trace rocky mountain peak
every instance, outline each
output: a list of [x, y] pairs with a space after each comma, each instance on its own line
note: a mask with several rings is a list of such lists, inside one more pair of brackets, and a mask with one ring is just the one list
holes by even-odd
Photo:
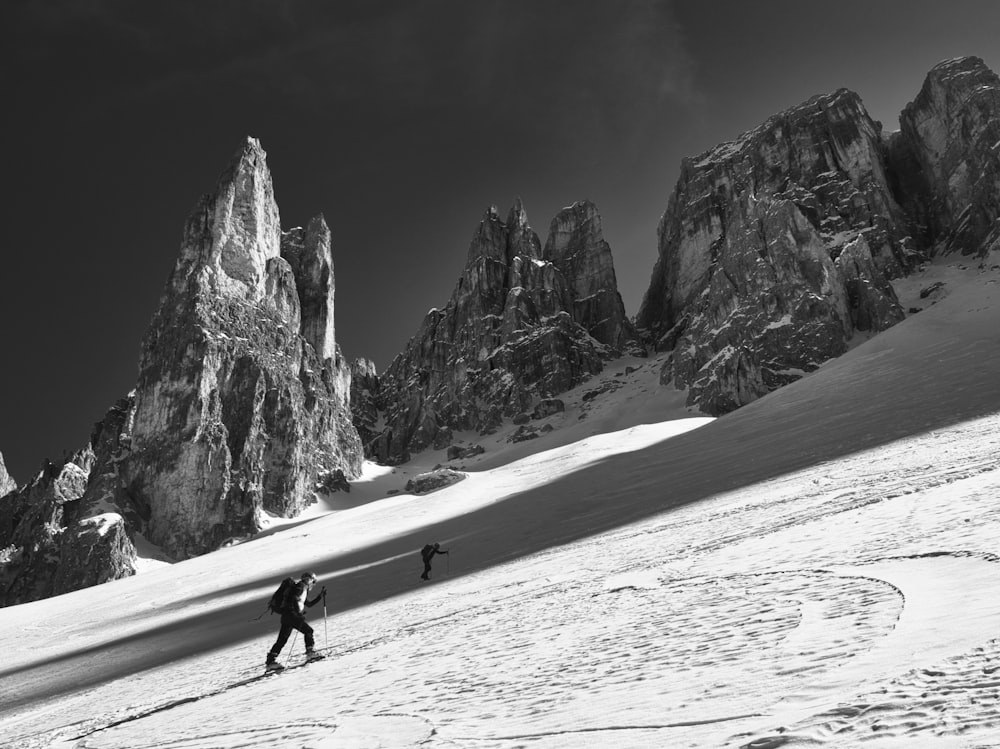
[[201, 236], [189, 247], [202, 253], [202, 262], [220, 291], [233, 291], [258, 297], [263, 295], [268, 260], [280, 255], [281, 230], [278, 209], [274, 198], [272, 180], [266, 161], [266, 154], [257, 139], [249, 136], [219, 178], [215, 191], [201, 210], [196, 210], [193, 218], [201, 230]]
[[963, 56], [942, 61], [935, 65], [927, 74], [923, 88], [918, 95], [917, 100], [931, 95], [930, 90], [936, 87], [956, 93], [963, 92], [970, 93], [984, 85], [993, 87], [1000, 84], [1000, 79], [994, 71], [988, 67], [981, 58], [974, 56]]
[[249, 137], [218, 181], [216, 192], [199, 202], [189, 222], [174, 278], [193, 278], [193, 284], [172, 283], [145, 338], [137, 388], [131, 456], [126, 470], [129, 493], [149, 508], [145, 530], [153, 542], [180, 556], [205, 552], [232, 538], [247, 535], [260, 527], [266, 512], [292, 517], [310, 503], [319, 475], [339, 470], [351, 478], [360, 472], [361, 446], [349, 416], [350, 372], [336, 345], [333, 314], [334, 280], [329, 227], [321, 215], [283, 235], [263, 150]]
[[603, 238], [601, 217], [594, 203], [586, 200], [562, 209], [552, 220], [542, 257], [553, 265], [568, 281], [574, 320], [581, 325], [597, 340], [618, 350], [623, 350], [635, 336], [626, 316], [624, 306], [618, 291], [610, 246]]
[[322, 213], [310, 220], [305, 228], [297, 227], [281, 234], [281, 255], [289, 264], [294, 275], [300, 304], [301, 332], [306, 341], [312, 345], [321, 360], [326, 360], [336, 354], [334, 303], [335, 293], [335, 281], [333, 269], [331, 233]]
[[526, 258], [537, 259], [541, 257], [541, 245], [539, 237], [531, 228], [528, 222], [527, 213], [519, 196], [514, 201], [507, 218], [506, 225], [508, 236], [507, 245], [508, 249], [507, 256], [508, 265], [512, 264], [518, 256]]
[[714, 415], [731, 410], [815, 368], [819, 362], [842, 353], [855, 330], [881, 330], [903, 318], [888, 280], [910, 263], [910, 251], [885, 169], [880, 126], [871, 119], [856, 93], [842, 89], [810, 99], [770, 118], [755, 129], [682, 164], [681, 175], [659, 225], [659, 257], [637, 318], [637, 325], [652, 332], [657, 349], [675, 352], [664, 367], [663, 380], [689, 391], [689, 402]]
[[[447, 447], [454, 429], [496, 430], [503, 418], [527, 409], [536, 401], [568, 389], [601, 370], [603, 359], [618, 354], [621, 346], [632, 340], [618, 293], [609, 248], [600, 233], [600, 220], [595, 206], [580, 204], [556, 224], [561, 230], [551, 252], [543, 252], [538, 236], [530, 227], [522, 201], [516, 198], [504, 222], [494, 206], [487, 210], [474, 233], [466, 266], [446, 307], [432, 310], [414, 337], [377, 382], [366, 387], [367, 394], [377, 391], [377, 410], [385, 414], [385, 428], [367, 444], [368, 453], [383, 462], [396, 463], [406, 460], [411, 452], [430, 446]], [[355, 404], [370, 403], [370, 398], [356, 389]], [[365, 428], [376, 422], [371, 410], [365, 406]]]
[[916, 99], [901, 113], [901, 131], [885, 137], [855, 92], [843, 89], [814, 97], [773, 116], [743, 135], [682, 163], [681, 174], [658, 227], [659, 255], [636, 322], [651, 333], [657, 349], [672, 352], [662, 372], [662, 381], [687, 390], [690, 403], [713, 415], [727, 412], [809, 372], [825, 360], [843, 353], [856, 332], [879, 332], [904, 318], [890, 282], [936, 252], [980, 253], [1000, 245], [1000, 156], [994, 146], [1000, 141], [1000, 80], [977, 58], [958, 58], [934, 66]]
[[905, 107], [900, 117], [900, 131], [890, 143], [889, 156], [892, 166], [899, 173], [898, 188], [911, 215], [914, 231], [933, 252], [958, 252], [973, 254], [998, 245], [999, 237], [994, 223], [1000, 212], [1000, 155], [995, 146], [1000, 140], [1000, 78], [978, 57], [961, 57], [939, 63], [929, 72], [917, 97]]
[[95, 428], [89, 446], [62, 465], [49, 465], [35, 480], [0, 503], [0, 530], [15, 550], [12, 563], [0, 567], [0, 590], [8, 590], [4, 603], [18, 603], [134, 573], [135, 551], [131, 539], [140, 536], [176, 559], [200, 554], [253, 535], [273, 516], [293, 517], [314, 501], [318, 488], [338, 486], [361, 472], [362, 449], [350, 412], [351, 373], [336, 344], [333, 312], [334, 280], [330, 231], [322, 215], [283, 234], [264, 151], [257, 140], [248, 137], [218, 180], [215, 191], [201, 198], [186, 223], [178, 259], [142, 345], [138, 381], [134, 392], [115, 405]]

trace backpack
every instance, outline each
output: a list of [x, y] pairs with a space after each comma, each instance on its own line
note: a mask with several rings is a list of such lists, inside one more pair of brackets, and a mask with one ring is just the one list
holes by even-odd
[[287, 596], [295, 584], [295, 580], [290, 577], [285, 577], [282, 581], [271, 597], [268, 604], [268, 608], [271, 613], [283, 613], [285, 606]]
[[426, 544], [421, 551], [421, 556], [424, 562], [426, 562], [433, 556], [434, 548], [433, 544]]

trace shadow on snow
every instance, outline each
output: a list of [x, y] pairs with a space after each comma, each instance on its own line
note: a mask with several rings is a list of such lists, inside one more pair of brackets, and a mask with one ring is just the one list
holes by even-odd
[[[405, 593], [421, 583], [418, 549], [429, 539], [455, 543], [450, 577], [457, 577], [581, 539], [597, 535], [676, 508], [899, 440], [995, 413], [1000, 409], [1000, 380], [991, 366], [966, 366], [960, 370], [939, 347], [924, 359], [904, 354], [870, 363], [825, 367], [804, 382], [792, 384], [707, 425], [640, 450], [608, 458], [497, 503], [356, 551], [316, 560], [312, 566], [328, 586], [328, 613], [336, 614]], [[278, 617], [267, 616], [255, 621], [267, 601], [259, 599], [171, 621], [117, 641], [0, 673], [6, 710], [77, 691], [193, 655], [276, 634]], [[226, 590], [270, 588], [275, 579], [269, 575]], [[82, 674], [71, 686], [60, 675], [68, 666]], [[186, 601], [189, 606], [212, 597], [200, 596]], [[262, 666], [267, 646], [262, 645], [259, 662]]]

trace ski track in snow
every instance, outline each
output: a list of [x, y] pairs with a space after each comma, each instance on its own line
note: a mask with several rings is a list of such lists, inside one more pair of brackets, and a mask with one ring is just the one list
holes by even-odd
[[[311, 615], [319, 645], [330, 642], [329, 658], [279, 675], [255, 679], [276, 625], [253, 638], [4, 714], [0, 680], [0, 735], [6, 747], [71, 749], [263, 747], [445, 747], [550, 749], [593, 746], [774, 748], [783, 746], [1000, 747], [1000, 471], [1000, 415], [993, 414], [926, 431], [682, 505], [603, 533], [452, 577], [447, 565], [461, 566], [461, 544], [452, 560], [435, 560], [433, 583], [332, 616], [327, 623]], [[471, 479], [417, 506], [432, 519], [439, 499], [488, 482], [517, 492], [517, 481], [575, 469], [584, 448], [572, 445]], [[85, 611], [75, 621], [40, 620], [33, 636], [84, 637], [92, 626]], [[305, 525], [291, 532], [304, 545], [318, 526]], [[297, 641], [290, 664], [303, 656]]]
[[[1000, 564], [988, 550], [1000, 527], [999, 476], [992, 471], [1000, 418], [884, 450], [860, 480], [851, 461], [826, 465], [822, 481], [811, 471], [713, 500], [710, 507], [686, 507], [651, 521], [432, 588], [421, 597], [426, 617], [414, 619], [413, 600], [386, 603], [336, 620], [337, 632], [386, 633], [370, 640], [350, 638], [324, 662], [204, 698], [162, 710], [64, 744], [91, 749], [156, 746], [196, 749], [218, 746], [391, 746], [568, 747], [613, 740], [632, 746], [777, 746], [882, 734], [952, 736], [1000, 727], [1000, 642], [967, 621], [982, 625], [980, 601], [957, 599], [949, 608], [947, 649], [935, 648], [934, 628], [940, 596], [967, 589], [967, 578], [977, 578], [985, 592], [1000, 588]], [[919, 441], [970, 444], [963, 431], [975, 430], [980, 455], [969, 455], [962, 470], [944, 471], [926, 463]], [[338, 707], [329, 722], [312, 720], [318, 698]], [[283, 704], [281, 721], [255, 715], [254, 705]], [[980, 518], [973, 535], [955, 520], [974, 511]], [[308, 697], [298, 711], [283, 697], [290, 688]], [[484, 584], [497, 588], [487, 603], [479, 593]], [[992, 610], [989, 619], [1000, 633], [1000, 611]]]

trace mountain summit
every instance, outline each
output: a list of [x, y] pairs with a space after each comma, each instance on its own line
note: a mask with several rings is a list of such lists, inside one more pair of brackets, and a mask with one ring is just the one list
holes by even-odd
[[587, 201], [565, 208], [555, 217], [544, 250], [537, 234], [530, 228], [522, 202], [517, 198], [503, 221], [494, 206], [488, 209], [471, 239], [466, 266], [445, 308], [430, 310], [415, 336], [378, 379], [378, 396], [366, 401], [355, 397], [355, 412], [367, 412], [373, 399], [386, 424], [367, 444], [366, 452], [381, 462], [393, 464], [408, 460], [411, 453], [429, 447], [444, 448], [451, 444], [453, 430], [495, 431], [503, 420], [531, 410], [541, 402], [567, 390], [602, 370], [603, 362], [637, 343], [619, 294], [609, 247], [603, 236], [597, 207]]
[[1000, 124], [1000, 80], [977, 58], [962, 58], [935, 65], [917, 98], [901, 113], [901, 130], [887, 137], [866, 111], [858, 95], [845, 89], [813, 98], [774, 117], [735, 140], [682, 163], [681, 174], [659, 226], [659, 256], [635, 323], [651, 333], [656, 350], [673, 353], [662, 369], [661, 382], [688, 390], [688, 403], [713, 416], [731, 411], [816, 369], [821, 362], [844, 353], [855, 333], [874, 334], [898, 323], [904, 315], [890, 283], [941, 252], [983, 253], [997, 242], [996, 218], [1000, 212]]
[[5, 604], [22, 602], [133, 574], [140, 536], [174, 559], [197, 555], [261, 531], [270, 516], [294, 517], [313, 501], [316, 485], [330, 477], [354, 477], [360, 473], [362, 452], [349, 410], [350, 372], [335, 341], [333, 268], [329, 228], [321, 216], [283, 234], [265, 153], [257, 140], [248, 137], [210, 194], [203, 196], [186, 222], [178, 259], [143, 343], [136, 388], [95, 427], [89, 446], [59, 463], [47, 462], [38, 476], [0, 502], [0, 531], [8, 553], [0, 570]]

